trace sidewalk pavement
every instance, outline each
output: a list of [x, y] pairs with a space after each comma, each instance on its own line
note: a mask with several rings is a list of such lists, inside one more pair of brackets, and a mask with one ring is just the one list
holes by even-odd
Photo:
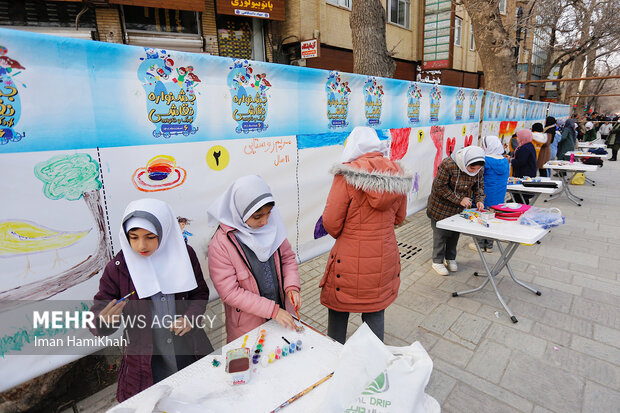
[[[483, 270], [478, 254], [466, 247], [472, 238], [460, 237], [457, 260], [460, 271], [444, 277], [437, 275], [430, 267], [432, 232], [424, 210], [409, 217], [396, 231], [402, 260], [401, 285], [398, 298], [385, 312], [385, 344], [401, 346], [420, 340], [434, 362], [433, 373], [426, 391], [441, 404], [443, 412], [620, 413], [620, 212], [620, 163], [606, 161], [604, 167], [588, 176], [596, 180], [596, 186], [575, 186], [570, 189], [585, 200], [580, 208], [564, 197], [544, 204], [545, 195], [539, 198], [537, 206], [559, 208], [566, 217], [566, 224], [552, 230], [537, 246], [520, 246], [510, 263], [518, 278], [537, 287], [543, 296], [537, 296], [513, 283], [505, 269], [497, 278], [499, 290], [520, 322], [513, 324], [489, 285], [482, 291], [462, 297], [452, 297], [452, 292], [478, 286], [483, 281], [472, 272]], [[320, 304], [318, 285], [325, 268], [327, 253], [301, 265], [303, 307], [300, 313], [302, 319], [322, 331], [327, 331], [327, 309]], [[110, 406], [116, 387], [112, 386], [80, 404], [80, 411], [99, 411]], [[208, 334], [216, 348], [224, 344], [225, 338], [221, 322], [218, 328]], [[360, 315], [351, 315], [348, 332], [349, 337], [361, 323]], [[496, 251], [486, 257], [492, 262], [500, 255]], [[218, 300], [211, 305], [213, 310], [222, 311]]]

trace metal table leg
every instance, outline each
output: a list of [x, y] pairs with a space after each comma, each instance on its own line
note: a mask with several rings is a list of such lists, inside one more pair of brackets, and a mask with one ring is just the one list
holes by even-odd
[[479, 291], [481, 290], [490, 282], [498, 299], [514, 323], [518, 322], [518, 320], [507, 305], [498, 290], [495, 280], [495, 276], [506, 266], [512, 279], [518, 284], [538, 295], [542, 294], [537, 290], [529, 286], [517, 279], [508, 263], [518, 247], [520, 243], [509, 242], [507, 247], [504, 249], [501, 245], [500, 241], [496, 240], [498, 246], [500, 251], [500, 257], [491, 270], [489, 267], [484, 254], [480, 247], [476, 236], [472, 236], [485, 270], [487, 274], [487, 278], [479, 287], [472, 289], [459, 292], [455, 292], [451, 295], [454, 297]]
[[563, 183], [561, 191], [553, 195], [549, 198], [544, 200], [545, 203], [551, 200], [555, 199], [559, 197], [564, 193], [567, 195], [568, 199], [577, 205], [582, 206], [580, 202], [584, 199], [578, 197], [570, 191], [569, 185], [571, 180], [578, 172], [574, 172], [568, 179], [567, 174], [563, 173], [560, 174], [560, 177]]
[[586, 176], [585, 178], [585, 182], [591, 184], [593, 186], [595, 186], [595, 181], [591, 179]]

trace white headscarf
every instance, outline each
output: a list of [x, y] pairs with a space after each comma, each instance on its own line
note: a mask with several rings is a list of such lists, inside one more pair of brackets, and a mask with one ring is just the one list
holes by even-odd
[[489, 156], [492, 155], [503, 155], [505, 151], [503, 145], [500, 140], [497, 136], [485, 136], [481, 141], [483, 150], [485, 151], [485, 155]]
[[484, 151], [481, 147], [475, 146], [469, 146], [454, 152], [451, 156], [456, 163], [460, 170], [470, 176], [476, 176], [480, 170], [480, 169], [474, 173], [471, 172], [466, 168], [473, 163], [478, 162], [484, 162]]
[[[135, 287], [139, 298], [149, 297], [159, 292], [170, 294], [194, 290], [197, 286], [193, 269], [182, 234], [175, 215], [168, 204], [160, 200], [154, 199], [141, 199], [132, 202], [128, 205], [124, 213], [119, 235], [121, 246], [131, 279]], [[140, 256], [131, 246], [128, 239], [127, 232], [134, 228], [143, 228], [159, 236], [159, 247], [151, 256], [147, 257]]]
[[590, 130], [594, 127], [593, 123], [589, 121], [590, 122], [586, 122], [585, 127], [586, 130]]
[[380, 152], [385, 155], [387, 154], [387, 146], [378, 137], [375, 129], [368, 127], [361, 127], [359, 126], [354, 128], [346, 140], [346, 144], [340, 160], [343, 163], [351, 162], [357, 159], [367, 153], [376, 152]]
[[220, 222], [236, 229], [235, 237], [253, 251], [261, 262], [266, 262], [275, 252], [286, 238], [286, 228], [276, 205], [272, 209], [266, 225], [260, 228], [252, 228], [244, 222], [263, 206], [270, 202], [275, 202], [268, 184], [259, 175], [249, 175], [238, 179], [219, 197], [213, 203], [208, 210], [208, 224], [216, 227]]

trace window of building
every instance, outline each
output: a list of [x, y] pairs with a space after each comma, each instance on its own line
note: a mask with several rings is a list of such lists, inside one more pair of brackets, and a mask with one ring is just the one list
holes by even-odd
[[199, 12], [149, 7], [129, 6], [123, 6], [121, 10], [125, 29], [125, 39], [128, 44], [145, 47], [194, 52], [203, 52], [203, 39], [201, 33], [201, 27], [199, 23]]
[[326, 0], [328, 4], [331, 4], [351, 9], [351, 4], [352, 0]]
[[462, 29], [462, 20], [460, 17], [456, 16], [455, 15], [454, 36], [454, 44], [458, 46], [461, 46]]
[[470, 28], [469, 45], [469, 50], [474, 51], [475, 49], [475, 38], [472, 24], [470, 24]]
[[126, 30], [132, 30], [165, 33], [174, 33], [199, 34], [198, 21], [197, 13], [193, 11], [187, 11], [148, 7], [128, 6], [123, 6], [123, 12]]
[[387, 10], [388, 16], [388, 21], [403, 27], [408, 28], [410, 27], [410, 0], [388, 0], [388, 6]]
[[[13, 1], [15, 0], [0, 0], [0, 25], [5, 26], [38, 27], [42, 27], [75, 28], [76, 17], [83, 7], [81, 3], [57, 1], [31, 0]], [[89, 8], [80, 16], [79, 23], [79, 28], [95, 28], [95, 16], [93, 8]]]
[[506, 0], [500, 0], [499, 3], [499, 10], [501, 14], [506, 14], [507, 7], [507, 3]]

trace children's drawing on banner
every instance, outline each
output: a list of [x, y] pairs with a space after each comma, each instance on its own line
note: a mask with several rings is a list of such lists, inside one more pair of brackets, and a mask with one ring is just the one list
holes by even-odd
[[351, 90], [348, 85], [348, 82], [344, 82], [339, 72], [337, 71], [330, 71], [325, 87], [327, 98], [327, 115], [329, 128], [336, 128], [345, 127], [350, 123], [347, 121], [349, 106], [349, 97]]
[[473, 91], [469, 99], [469, 105], [468, 116], [469, 120], [474, 120], [476, 116], [477, 106], [478, 93], [477, 91]]
[[142, 62], [137, 69], [138, 78], [142, 83], [147, 96], [147, 109], [149, 121], [155, 125], [155, 129], [152, 133], [155, 138], [161, 137], [168, 138], [174, 135], [181, 135], [188, 136], [197, 132], [198, 128], [193, 126], [197, 111], [195, 87], [201, 82], [199, 78], [194, 72], [193, 66], [176, 67], [171, 55], [164, 50], [157, 50], [145, 48], [146, 57], [141, 58]]
[[458, 89], [456, 96], [455, 115], [455, 119], [458, 120], [462, 120], [463, 114], [465, 95], [463, 89]]
[[[14, 128], [17, 124], [21, 115], [21, 102], [18, 87], [14, 80], [25, 68], [17, 61], [7, 56], [8, 49], [4, 46], [0, 46], [0, 146], [12, 142], [18, 142], [25, 136], [25, 132], [17, 132]], [[23, 83], [21, 87], [27, 87]]]
[[51, 251], [56, 251], [56, 257], [53, 263], [52, 269], [63, 262], [57, 250], [64, 248], [69, 247], [79, 241], [92, 230], [90, 229], [79, 231], [65, 231], [52, 229], [32, 221], [24, 220], [11, 219], [9, 220], [0, 221], [0, 258], [10, 258], [23, 255], [26, 259], [26, 268], [22, 275], [28, 275], [31, 271], [31, 267], [29, 255]]
[[469, 136], [465, 136], [464, 143], [464, 147], [467, 147], [472, 145], [473, 143], [473, 135], [467, 135]]
[[455, 149], [456, 145], [456, 137], [451, 137], [453, 138], [447, 138], [446, 141], [446, 156], [451, 156]]
[[[58, 155], [37, 164], [34, 170], [35, 176], [43, 182], [43, 195], [52, 200], [64, 199], [71, 201], [83, 199], [93, 218], [98, 240], [96, 251], [81, 262], [70, 268], [41, 280], [0, 292], [0, 311], [6, 310], [11, 305], [9, 300], [43, 300], [61, 292], [88, 279], [103, 269], [112, 256], [99, 191], [102, 187], [99, 175], [100, 168], [98, 163], [87, 154], [77, 153], [69, 155]], [[13, 231], [6, 227], [9, 233], [2, 236], [13, 236], [14, 247], [24, 255], [36, 252], [55, 250], [59, 260], [58, 249], [70, 247], [79, 241], [85, 234], [55, 231], [38, 224], [31, 223], [26, 220], [10, 220], [20, 222], [16, 224], [9, 224]]]
[[441, 91], [439, 86], [434, 85], [430, 93], [430, 122], [439, 122], [439, 114], [441, 99]]
[[146, 166], [136, 169], [132, 176], [132, 181], [137, 190], [144, 192], [155, 192], [167, 190], [178, 187], [184, 183], [187, 175], [186, 170], [176, 165], [176, 160], [172, 156], [166, 155], [158, 155], [147, 161]]
[[434, 160], [433, 169], [433, 179], [436, 175], [438, 167], [441, 162], [443, 158], [443, 140], [444, 136], [445, 126], [431, 126], [430, 132], [431, 138], [436, 148], [436, 152]]
[[509, 97], [507, 98], [506, 99], [507, 103], [506, 110], [505, 118], [509, 120], [512, 118], [513, 99]]
[[254, 155], [258, 153], [274, 154], [273, 163], [274, 166], [290, 163], [291, 159], [290, 154], [285, 153], [292, 148], [293, 143], [292, 139], [280, 138], [271, 139], [269, 138], [253, 138], [249, 143], [244, 146], [244, 153], [247, 155]]
[[393, 161], [400, 160], [404, 157], [407, 152], [409, 144], [409, 139], [411, 128], [402, 128], [398, 129], [390, 129], [391, 138], [390, 153], [390, 159]]
[[235, 131], [238, 133], [261, 132], [267, 129], [268, 125], [265, 122], [267, 117], [269, 96], [267, 92], [271, 88], [271, 84], [267, 79], [265, 73], [259, 74], [255, 74], [252, 65], [248, 60], [234, 59], [227, 78], [227, 83], [231, 94], [232, 104], [232, 117], [238, 125]]
[[411, 198], [416, 199], [417, 199], [419, 193], [420, 177], [419, 173], [415, 171], [414, 176], [414, 181], [411, 192]]
[[381, 117], [384, 92], [383, 87], [377, 80], [375, 77], [369, 76], [364, 85], [363, 90], [365, 113], [365, 118], [366, 116], [368, 126], [375, 126], [381, 123], [380, 119]]
[[410, 123], [420, 123], [420, 105], [422, 96], [422, 92], [417, 83], [412, 81], [407, 92], [407, 100], [408, 104], [407, 111], [407, 116]]

